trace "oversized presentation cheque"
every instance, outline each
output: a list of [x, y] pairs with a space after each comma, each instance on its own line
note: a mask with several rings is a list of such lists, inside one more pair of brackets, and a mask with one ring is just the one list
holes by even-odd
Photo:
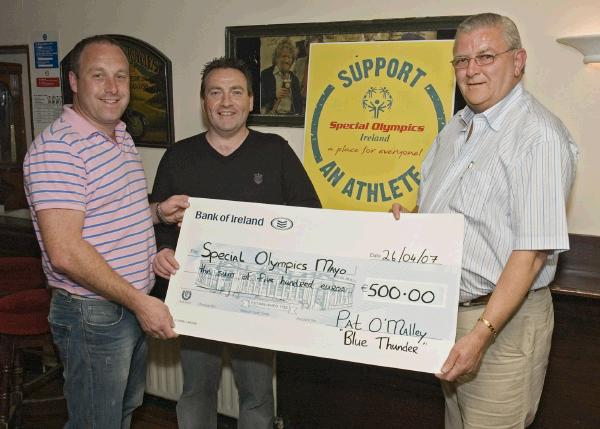
[[397, 222], [390, 213], [362, 212], [306, 208], [192, 198], [184, 218], [176, 252], [180, 268], [170, 281], [166, 301], [175, 320], [177, 333], [187, 335], [269, 349], [426, 372], [438, 373], [454, 342], [455, 337], [463, 237], [463, 216], [447, 214], [403, 214]]

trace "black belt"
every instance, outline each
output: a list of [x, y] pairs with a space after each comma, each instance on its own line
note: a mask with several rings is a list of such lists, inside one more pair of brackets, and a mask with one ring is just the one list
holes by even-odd
[[475, 298], [471, 300], [459, 303], [459, 306], [464, 307], [479, 306], [487, 304], [492, 294], [491, 292], [487, 294], [476, 298]]

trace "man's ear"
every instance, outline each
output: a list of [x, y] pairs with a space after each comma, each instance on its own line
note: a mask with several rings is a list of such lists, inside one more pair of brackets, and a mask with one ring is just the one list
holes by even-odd
[[69, 83], [71, 90], [74, 94], [77, 93], [77, 79], [78, 79], [76, 75], [73, 71], [69, 71], [68, 75], [69, 81]]
[[519, 49], [516, 53], [514, 59], [515, 57], [514, 65], [515, 63], [515, 67], [514, 71], [515, 77], [520, 77], [524, 72], [527, 56], [526, 50], [524, 49]]
[[252, 111], [254, 106], [253, 96], [252, 94], [249, 98], [249, 109], [250, 113]]

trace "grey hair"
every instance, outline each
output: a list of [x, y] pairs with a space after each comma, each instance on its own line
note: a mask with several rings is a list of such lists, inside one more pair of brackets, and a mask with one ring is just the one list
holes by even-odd
[[280, 40], [276, 46], [275, 50], [273, 51], [272, 58], [272, 63], [275, 64], [278, 57], [283, 50], [288, 50], [292, 56], [292, 61], [295, 61], [297, 55], [296, 48], [289, 38], [285, 38]]
[[497, 27], [501, 28], [503, 37], [509, 49], [521, 49], [522, 45], [519, 32], [515, 23], [508, 17], [493, 13], [481, 13], [483, 14], [474, 15], [467, 18], [457, 27], [456, 36], [457, 38], [460, 33], [468, 33], [481, 28]]

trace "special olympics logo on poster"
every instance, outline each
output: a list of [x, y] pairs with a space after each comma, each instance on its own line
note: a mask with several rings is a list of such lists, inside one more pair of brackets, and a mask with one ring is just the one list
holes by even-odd
[[[444, 126], [453, 95], [453, 76], [449, 62], [443, 71], [439, 45], [425, 55], [418, 49], [429, 48], [424, 45], [400, 45], [407, 42], [371, 43], [343, 44], [318, 47], [322, 53], [315, 71], [318, 76], [311, 84], [307, 126], [306, 151], [311, 177], [320, 194], [340, 202], [335, 208], [357, 208], [371, 210], [380, 210], [405, 197], [414, 200], [420, 184], [420, 165], [427, 149]], [[439, 85], [443, 86], [444, 104], [437, 89]], [[351, 55], [353, 61], [345, 63], [338, 58], [347, 58]], [[451, 46], [446, 44], [443, 49], [451, 54]]]
[[368, 111], [372, 114], [374, 119], [377, 119], [381, 113], [389, 110], [393, 104], [393, 99], [389, 89], [385, 87], [375, 88], [377, 87], [370, 87], [362, 98], [362, 108]]

